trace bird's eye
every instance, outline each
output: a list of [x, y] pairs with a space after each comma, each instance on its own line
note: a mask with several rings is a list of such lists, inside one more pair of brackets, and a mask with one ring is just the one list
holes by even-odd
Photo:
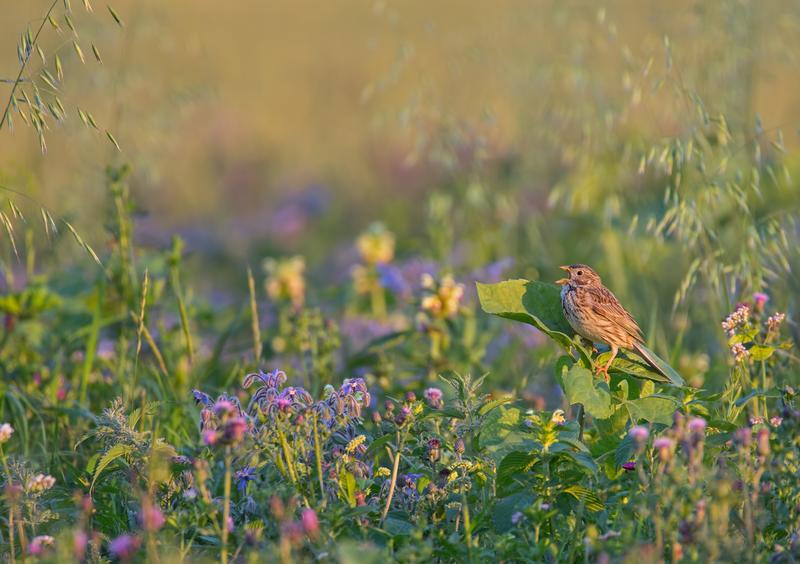
[[579, 270], [577, 273], [578, 276], [582, 276], [583, 275], [583, 271]]

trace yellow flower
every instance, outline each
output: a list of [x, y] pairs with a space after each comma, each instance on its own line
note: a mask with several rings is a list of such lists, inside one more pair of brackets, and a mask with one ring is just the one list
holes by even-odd
[[356, 242], [356, 246], [361, 257], [364, 262], [371, 265], [388, 263], [393, 259], [395, 247], [395, 238], [393, 234], [385, 228], [384, 224], [378, 223], [374, 223], [366, 232], [359, 236]]
[[267, 275], [265, 286], [268, 296], [275, 301], [287, 300], [297, 307], [303, 306], [305, 295], [305, 281], [304, 277], [305, 265], [304, 259], [298, 255], [291, 258], [278, 260], [270, 258], [264, 261], [264, 269]]
[[359, 435], [350, 441], [346, 447], [346, 452], [351, 454], [354, 453], [357, 448], [364, 443], [366, 439], [365, 435], [361, 434], [363, 435]]
[[563, 425], [566, 421], [564, 411], [560, 409], [558, 409], [553, 412], [553, 414], [551, 418], [551, 422], [557, 425]]
[[422, 299], [421, 308], [435, 317], [444, 318], [448, 318], [454, 316], [458, 311], [460, 303], [464, 293], [464, 286], [456, 282], [454, 278], [450, 275], [443, 277], [437, 288], [435, 283], [430, 275], [423, 275], [422, 284], [424, 288], [430, 289], [433, 293], [426, 296]]
[[389, 477], [391, 474], [391, 470], [390, 472], [389, 468], [384, 467], [380, 467], [375, 471], [374, 475], [377, 477]]

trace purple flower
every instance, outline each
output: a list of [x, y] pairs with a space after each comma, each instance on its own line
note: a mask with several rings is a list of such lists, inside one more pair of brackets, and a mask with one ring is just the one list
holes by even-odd
[[386, 263], [376, 264], [380, 285], [394, 294], [400, 296], [405, 297], [411, 294], [411, 287], [403, 275], [402, 271], [397, 267]]
[[210, 396], [200, 391], [195, 389], [193, 392], [194, 399], [196, 404], [202, 404], [205, 406], [210, 406], [213, 402]]
[[769, 296], [766, 294], [761, 292], [757, 292], [753, 294], [753, 299], [756, 311], [761, 311], [769, 300]]
[[223, 398], [218, 400], [214, 405], [214, 410], [215, 414], [219, 417], [224, 417], [228, 415], [233, 414], [236, 410], [236, 406], [229, 400]]
[[622, 464], [622, 468], [627, 471], [634, 471], [636, 466], [634, 461], [629, 461]]
[[243, 468], [239, 470], [235, 473], [235, 477], [237, 481], [237, 489], [242, 493], [246, 492], [247, 485], [249, 482], [255, 479], [255, 472], [254, 468], [248, 466]]
[[698, 434], [702, 434], [706, 431], [707, 424], [706, 420], [700, 417], [695, 417], [690, 420], [688, 424], [688, 429], [693, 433]]
[[135, 554], [138, 549], [141, 541], [136, 537], [129, 534], [124, 534], [112, 540], [109, 545], [109, 551], [111, 555], [121, 560], [126, 561], [130, 560]]
[[673, 451], [674, 447], [674, 442], [671, 438], [667, 437], [660, 437], [654, 440], [653, 446], [656, 451], [658, 451], [658, 454], [661, 460], [665, 462], [669, 460], [672, 456]]
[[522, 512], [517, 511], [513, 515], [512, 513], [511, 520], [512, 524], [516, 526], [517, 525], [524, 519], [524, 516]]
[[441, 390], [437, 388], [431, 388], [425, 389], [424, 396], [430, 406], [435, 409], [440, 409], [443, 405], [442, 399], [443, 395]]

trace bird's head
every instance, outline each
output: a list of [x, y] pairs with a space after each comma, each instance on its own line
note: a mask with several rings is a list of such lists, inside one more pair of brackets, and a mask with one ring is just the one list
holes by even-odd
[[568, 273], [568, 277], [559, 279], [554, 283], [561, 285], [569, 284], [573, 286], [593, 286], [601, 284], [601, 279], [593, 269], [584, 264], [574, 264], [566, 266], [559, 267]]

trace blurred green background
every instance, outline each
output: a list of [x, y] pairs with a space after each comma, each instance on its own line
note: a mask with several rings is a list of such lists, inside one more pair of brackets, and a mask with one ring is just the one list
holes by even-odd
[[[791, 1], [640, 2], [506, 1], [489, 4], [471, 1], [238, 1], [234, 2], [118, 0], [111, 3], [126, 25], [121, 31], [113, 23], [104, 2], [96, 4], [94, 17], [75, 9], [84, 51], [94, 42], [103, 56], [102, 66], [89, 57], [84, 67], [72, 53], [68, 35], [46, 30], [45, 52], [62, 52], [66, 78], [62, 98], [72, 119], [48, 135], [49, 154], [42, 157], [35, 139], [24, 127], [0, 135], [0, 169], [5, 183], [23, 190], [62, 214], [79, 215], [82, 231], [91, 232], [95, 206], [105, 195], [97, 188], [106, 161], [125, 160], [135, 166], [135, 195], [154, 232], [179, 230], [225, 252], [245, 253], [275, 234], [269, 225], [272, 211], [290, 195], [317, 187], [327, 194], [330, 214], [343, 224], [307, 245], [327, 219], [321, 218], [299, 237], [271, 238], [277, 247], [308, 252], [352, 235], [376, 217], [387, 217], [395, 231], [414, 230], [422, 196], [465, 175], [489, 175], [501, 164], [513, 166], [514, 182], [526, 199], [545, 199], [583, 153], [611, 150], [685, 132], [692, 125], [674, 84], [655, 85], [654, 76], [666, 73], [665, 36], [670, 39], [675, 80], [711, 99], [714, 111], [735, 112], [742, 128], [759, 116], [765, 128], [785, 127], [786, 148], [796, 148], [800, 108], [798, 3]], [[15, 45], [21, 32], [40, 18], [50, 2], [6, 2], [0, 22], [0, 78], [13, 78], [17, 68]], [[90, 110], [102, 128], [111, 130], [124, 150], [119, 156], [103, 136], [86, 129], [74, 113], [77, 106]], [[595, 197], [617, 189], [603, 184]], [[6, 95], [11, 85], [1, 84], [0, 94]]]

